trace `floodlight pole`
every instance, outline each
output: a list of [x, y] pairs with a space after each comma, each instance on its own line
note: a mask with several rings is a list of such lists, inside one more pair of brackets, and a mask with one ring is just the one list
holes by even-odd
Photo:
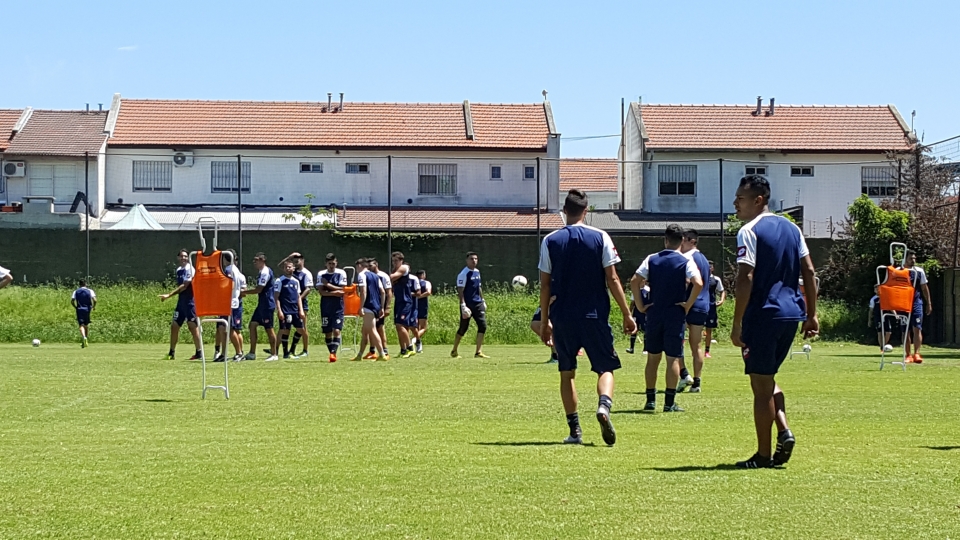
[[241, 261], [243, 260], [242, 239], [242, 158], [242, 154], [237, 154], [237, 183], [238, 203], [237, 207], [238, 221], [238, 255], [235, 259], [234, 264], [237, 265], [237, 268], [242, 270]]
[[537, 193], [536, 225], [537, 231], [537, 253], [539, 253], [541, 238], [541, 189], [540, 166], [540, 157], [536, 157], [536, 171]]
[[725, 267], [726, 260], [725, 241], [725, 226], [723, 214], [723, 158], [718, 158], [719, 168], [719, 218], [720, 232], [721, 254], [721, 259], [724, 264], [720, 265]]
[[89, 152], [85, 150], [85, 186], [84, 195], [85, 217], [86, 241], [86, 279], [90, 279], [90, 225], [89, 220], [90, 216], [89, 197]]
[[387, 245], [388, 251], [386, 260], [389, 266], [393, 252], [392, 247], [392, 156], [387, 155], [388, 172], [387, 181], [387, 193], [388, 197], [387, 204]]

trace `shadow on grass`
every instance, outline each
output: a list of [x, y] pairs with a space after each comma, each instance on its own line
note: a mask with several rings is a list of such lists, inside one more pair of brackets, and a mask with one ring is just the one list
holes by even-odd
[[922, 446], [918, 448], [923, 448], [925, 449], [941, 451], [960, 450], [960, 446]]
[[179, 402], [183, 400], [176, 400], [157, 398], [153, 398], [155, 399], [149, 399], [135, 400], [137, 401], [141, 401], [151, 403], [170, 403]]
[[634, 410], [616, 410], [611, 412], [611, 414], [640, 414], [651, 415], [655, 414], [655, 411], [651, 411], [639, 409]]
[[707, 471], [736, 470], [748, 470], [746, 469], [739, 469], [733, 464], [722, 463], [720, 464], [710, 466], [702, 465], [692, 465], [673, 467], [654, 467], [646, 469], [662, 472], [684, 472]]
[[515, 447], [538, 446], [586, 446], [590, 447], [597, 446], [593, 443], [583, 443], [579, 445], [574, 445], [565, 443], [558, 441], [520, 441], [516, 442], [510, 441], [500, 441], [496, 442], [485, 442], [473, 443], [471, 444], [482, 446], [511, 446]]

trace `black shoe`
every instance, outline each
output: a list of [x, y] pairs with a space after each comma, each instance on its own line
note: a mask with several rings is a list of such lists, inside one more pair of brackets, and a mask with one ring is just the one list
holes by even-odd
[[629, 354], [634, 354], [635, 351], [633, 347], [631, 347], [626, 349], [625, 348], [625, 352]]
[[190, 360], [201, 360], [201, 358], [202, 358], [200, 354], [195, 354], [188, 359]]
[[774, 466], [773, 459], [761, 456], [757, 453], [745, 461], [739, 461], [735, 463], [736, 468], [746, 469], [771, 468]]
[[267, 348], [266, 349], [262, 349], [262, 351], [268, 355], [268, 356], [273, 354], [271, 350], [272, 349]]
[[291, 358], [291, 354], [290, 353], [286, 353], [281, 357], [284, 359], [289, 359]]
[[675, 403], [673, 405], [669, 406], [665, 406], [663, 410], [664, 413], [671, 412], [685, 412], [685, 410]]
[[612, 423], [611, 423], [608, 412], [603, 412], [603, 410], [598, 410], [597, 415], [597, 419], [601, 427], [601, 432], [603, 440], [607, 445], [612, 446], [616, 443], [616, 433]]
[[773, 456], [773, 464], [778, 466], [785, 464], [789, 461], [793, 449], [795, 445], [795, 438], [789, 429], [778, 435], [777, 439], [776, 450]]
[[214, 362], [225, 362], [225, 356], [221, 355], [215, 357]]
[[655, 412], [656, 408], [656, 402], [654, 401], [648, 401], [645, 405], [643, 409], [643, 411]]

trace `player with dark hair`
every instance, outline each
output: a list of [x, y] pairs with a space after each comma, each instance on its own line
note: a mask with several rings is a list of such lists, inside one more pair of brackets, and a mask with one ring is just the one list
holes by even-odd
[[81, 336], [81, 348], [86, 348], [88, 345], [88, 327], [90, 323], [90, 317], [92, 310], [96, 308], [97, 301], [95, 292], [87, 287], [85, 280], [79, 280], [79, 288], [74, 291], [71, 297], [71, 303], [75, 309], [76, 315], [76, 319], [78, 323]]
[[[920, 351], [923, 339], [922, 332], [922, 327], [924, 315], [930, 315], [932, 311], [932, 305], [926, 273], [922, 267], [916, 265], [916, 253], [912, 250], [907, 250], [904, 267], [910, 271], [911, 284], [913, 282], [915, 292], [913, 305], [906, 334], [906, 340], [907, 362], [920, 364], [923, 360]], [[909, 352], [913, 343], [913, 355]]]
[[458, 351], [459, 345], [469, 327], [470, 319], [475, 319], [477, 326], [477, 330], [475, 358], [490, 358], [482, 352], [482, 345], [487, 327], [486, 316], [486, 305], [483, 299], [480, 272], [478, 268], [478, 253], [469, 250], [466, 255], [466, 265], [457, 277], [457, 287], [460, 304], [460, 324], [454, 340], [454, 345], [450, 355], [453, 358], [460, 358]]
[[[723, 305], [726, 299], [726, 293], [724, 288], [722, 279], [715, 275], [715, 267], [713, 261], [708, 261], [710, 274], [708, 286], [709, 290], [710, 308], [705, 327], [705, 350], [704, 354], [705, 358], [711, 358], [710, 349], [713, 338], [713, 330], [718, 327], [718, 308]], [[719, 300], [716, 293], [720, 293]]]
[[250, 339], [250, 352], [244, 356], [244, 360], [254, 360], [256, 356], [255, 352], [258, 339], [257, 329], [260, 325], [264, 328], [268, 338], [270, 347], [270, 352], [266, 361], [275, 361], [279, 359], [277, 353], [278, 341], [274, 326], [274, 312], [276, 308], [276, 301], [273, 293], [275, 279], [273, 272], [267, 264], [265, 253], [260, 252], [255, 255], [253, 263], [258, 274], [255, 287], [241, 292], [241, 297], [256, 294], [258, 298], [258, 304], [254, 312], [249, 325]]
[[[309, 356], [309, 343], [310, 341], [308, 327], [309, 305], [309, 295], [314, 291], [314, 282], [313, 275], [305, 266], [304, 256], [298, 252], [294, 252], [282, 261], [281, 265], [288, 260], [294, 263], [294, 276], [300, 284], [301, 292], [301, 297], [304, 315], [302, 333], [296, 332], [290, 342], [290, 354], [293, 358], [297, 358]], [[298, 344], [302, 336], [303, 342], [303, 351], [301, 355], [297, 355], [296, 350]]]
[[[385, 322], [386, 318], [390, 313], [390, 304], [393, 300], [394, 292], [390, 275], [380, 269], [377, 259], [373, 257], [365, 258], [368, 270], [378, 276], [381, 282], [381, 285], [384, 290], [384, 294], [381, 298], [381, 308], [382, 314], [376, 319], [376, 329], [381, 341], [384, 356], [389, 358], [389, 353], [385, 328]], [[376, 359], [378, 355], [371, 342], [369, 353], [363, 359]]]
[[391, 256], [393, 267], [393, 273], [389, 276], [393, 286], [395, 302], [394, 320], [399, 342], [401, 358], [409, 358], [416, 354], [412, 340], [416, 337], [415, 331], [411, 335], [410, 328], [416, 328], [416, 322], [417, 308], [415, 300], [419, 290], [419, 280], [410, 274], [410, 267], [404, 261], [404, 256], [402, 252], [396, 250]]
[[418, 308], [417, 319], [418, 326], [416, 352], [423, 353], [423, 344], [422, 339], [428, 327], [429, 305], [429, 297], [433, 294], [432, 285], [426, 278], [426, 270], [419, 270], [416, 277], [419, 279], [420, 291], [417, 304]]
[[569, 430], [565, 443], [578, 444], [582, 442], [582, 431], [579, 422], [575, 381], [578, 351], [585, 347], [592, 371], [598, 374], [597, 391], [599, 400], [596, 415], [604, 442], [608, 445], [616, 444], [616, 434], [610, 415], [614, 390], [614, 371], [621, 367], [609, 322], [610, 308], [608, 289], [622, 312], [624, 333], [631, 334], [636, 327], [614, 266], [621, 260], [608, 233], [583, 224], [587, 208], [587, 197], [582, 191], [574, 189], [568, 192], [564, 205], [566, 226], [547, 235], [542, 241], [539, 264], [540, 280], [541, 341], [556, 348], [561, 381], [560, 392]]
[[[694, 373], [692, 379], [681, 356], [680, 361], [680, 380], [676, 391], [682, 392], [686, 386], [691, 386], [691, 392], [696, 393], [701, 392], [701, 377], [704, 361], [703, 353], [700, 348], [703, 337], [703, 331], [709, 317], [710, 305], [708, 281], [711, 274], [709, 260], [697, 249], [698, 243], [698, 232], [693, 229], [684, 230], [680, 251], [695, 263], [703, 282], [703, 286], [686, 317], [686, 322], [688, 329], [688, 340], [693, 360]], [[688, 284], [688, 290], [692, 288], [692, 284]]]
[[296, 266], [291, 259], [281, 265], [283, 275], [275, 281], [274, 292], [274, 297], [281, 333], [281, 340], [284, 359], [291, 359], [291, 354], [288, 344], [288, 337], [291, 329], [298, 334], [304, 334], [304, 316], [300, 286], [300, 282], [294, 274]]
[[171, 325], [170, 348], [166, 359], [173, 360], [175, 355], [175, 350], [179, 337], [179, 332], [185, 320], [195, 345], [195, 354], [189, 359], [198, 361], [201, 357], [201, 342], [192, 287], [192, 282], [195, 272], [194, 267], [190, 264], [189, 253], [186, 249], [181, 249], [178, 254], [178, 268], [176, 272], [177, 287], [169, 293], [158, 296], [162, 302], [175, 295], [179, 296]]
[[[737, 234], [737, 255], [738, 271], [735, 290], [735, 310], [731, 337], [734, 345], [742, 348], [745, 372], [749, 376], [753, 395], [753, 412], [758, 444], [757, 452], [748, 459], [735, 463], [738, 468], [767, 468], [784, 464], [789, 460], [796, 441], [787, 423], [784, 394], [774, 378], [790, 351], [800, 323], [805, 336], [810, 337], [818, 333], [819, 323], [816, 312], [817, 292], [814, 266], [800, 229], [790, 221], [769, 211], [770, 184], [763, 176], [749, 175], [741, 179], [734, 201], [737, 217], [746, 223]], [[771, 428], [775, 422], [778, 430], [775, 454], [772, 447]], [[801, 294], [799, 281], [802, 276], [805, 295]]]
[[365, 347], [370, 343], [377, 354], [376, 360], [383, 361], [388, 360], [383, 347], [377, 327], [377, 319], [384, 317], [383, 301], [386, 295], [381, 278], [369, 267], [366, 259], [361, 258], [356, 261], [357, 285], [361, 300], [363, 321], [362, 328], [362, 336], [360, 346], [357, 351], [357, 356], [351, 361], [360, 361]]
[[322, 330], [325, 336], [325, 340], [329, 355], [328, 359], [331, 363], [337, 361], [337, 353], [341, 345], [342, 338], [341, 334], [344, 322], [344, 287], [348, 286], [346, 271], [337, 267], [338, 263], [335, 254], [329, 252], [325, 258], [326, 267], [324, 271], [316, 275], [316, 286], [321, 298], [320, 302]]

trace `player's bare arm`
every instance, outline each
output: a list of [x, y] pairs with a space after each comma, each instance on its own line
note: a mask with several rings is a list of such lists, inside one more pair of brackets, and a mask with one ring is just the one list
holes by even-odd
[[540, 335], [541, 341], [548, 346], [552, 346], [552, 324], [549, 319], [551, 300], [551, 274], [546, 272], [540, 271], [540, 295], [539, 299], [541, 314]]
[[623, 319], [623, 329], [625, 333], [631, 334], [637, 331], [636, 323], [632, 317], [632, 313], [627, 302], [621, 283], [617, 274], [615, 265], [612, 264], [604, 268], [607, 288], [609, 289], [622, 313]]
[[731, 339], [734, 345], [742, 348], [744, 345], [741, 339], [742, 325], [742, 320], [751, 296], [753, 281], [753, 274], [754, 268], [748, 264], [738, 264], [738, 272], [735, 287], [735, 311], [731, 334]]
[[695, 275], [690, 281], [692, 285], [692, 289], [687, 301], [676, 304], [683, 307], [687, 314], [693, 306], [697, 298], [704, 286], [704, 284], [701, 276]]
[[925, 283], [921, 285], [921, 289], [924, 300], [925, 310], [925, 315], [931, 315], [932, 311], [933, 311], [932, 306], [931, 296], [929, 290], [928, 284]]
[[633, 297], [633, 304], [639, 313], [646, 313], [649, 308], [653, 304], [644, 304], [642, 301], [641, 291], [646, 284], [646, 279], [635, 273], [631, 278], [630, 284]]
[[170, 292], [166, 294], [159, 295], [160, 301], [165, 301], [171, 297], [179, 294], [187, 288], [191, 284], [190, 280], [180, 285]]
[[719, 307], [724, 304], [724, 303], [726, 299], [726, 290], [724, 290], [720, 292], [720, 296], [716, 304], [717, 307]]
[[806, 320], [803, 324], [802, 331], [805, 337], [813, 337], [819, 333], [819, 321], [816, 310], [817, 304], [817, 293], [815, 271], [811, 257], [808, 255], [801, 260], [801, 275], [804, 282], [803, 287], [806, 300]]

